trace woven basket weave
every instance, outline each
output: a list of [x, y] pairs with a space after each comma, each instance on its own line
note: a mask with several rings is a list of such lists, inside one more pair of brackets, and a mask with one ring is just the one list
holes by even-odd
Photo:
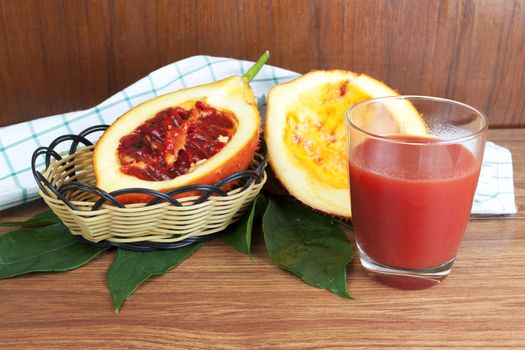
[[[85, 191], [80, 185], [85, 184], [98, 190], [95, 186], [95, 178], [92, 165], [93, 146], [86, 146], [59, 160], [52, 160], [41, 174], [52, 186], [51, 191], [44, 186], [40, 186], [40, 194], [52, 210], [70, 230], [72, 234], [81, 236], [92, 243], [102, 241], [120, 243], [148, 242], [165, 243], [179, 242], [194, 237], [200, 237], [224, 230], [228, 225], [238, 220], [247, 210], [266, 182], [266, 173], [264, 172], [265, 160], [261, 154], [255, 154], [250, 169], [253, 174], [257, 168], [261, 173], [259, 178], [250, 180], [223, 195], [204, 194], [205, 200], [202, 196], [195, 196], [180, 198], [176, 206], [166, 201], [151, 205], [144, 203], [126, 205], [122, 208], [112, 204], [97, 205], [105, 201], [92, 191]], [[74, 188], [70, 191], [61, 191], [69, 186]], [[44, 181], [40, 177], [39, 186]]]

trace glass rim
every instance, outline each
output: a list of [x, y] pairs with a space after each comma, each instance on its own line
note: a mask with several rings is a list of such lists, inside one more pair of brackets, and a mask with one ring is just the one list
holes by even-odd
[[[484, 113], [473, 107], [465, 103], [450, 99], [438, 97], [421, 95], [399, 95], [395, 96], [387, 96], [372, 98], [356, 103], [347, 110], [345, 114], [345, 119], [347, 126], [351, 127], [364, 134], [377, 139], [390, 142], [409, 144], [424, 145], [430, 144], [434, 145], [439, 144], [454, 144], [464, 142], [478, 137], [488, 129], [488, 118]], [[449, 104], [465, 108], [472, 111], [477, 115], [481, 117], [483, 123], [480, 129], [465, 136], [444, 140], [417, 140], [411, 141], [403, 140], [394, 137], [382, 135], [367, 131], [353, 123], [350, 118], [351, 112], [360, 107], [370, 104], [382, 101], [385, 100], [422, 100], [438, 102], [445, 102]]]

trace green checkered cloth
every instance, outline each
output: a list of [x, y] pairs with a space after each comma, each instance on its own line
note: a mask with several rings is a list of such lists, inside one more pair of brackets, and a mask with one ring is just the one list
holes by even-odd
[[[15, 206], [38, 198], [38, 188], [31, 173], [31, 156], [36, 147], [49, 145], [56, 137], [67, 134], [77, 134], [88, 127], [99, 124], [110, 124], [118, 117], [128, 110], [139, 104], [156, 96], [184, 88], [212, 82], [234, 75], [241, 75], [252, 66], [253, 62], [207, 56], [194, 56], [165, 66], [155, 71], [91, 109], [73, 112], [37, 119], [27, 122], [0, 128], [0, 210]], [[492, 143], [487, 143], [486, 155], [472, 213], [491, 214], [506, 214], [515, 212], [514, 193], [511, 156], [508, 150]], [[265, 109], [265, 97], [272, 86], [296, 78], [298, 73], [266, 65], [251, 83], [261, 109]], [[37, 168], [42, 169], [44, 165], [44, 156], [38, 159]], [[69, 145], [63, 144], [57, 151], [65, 150]]]

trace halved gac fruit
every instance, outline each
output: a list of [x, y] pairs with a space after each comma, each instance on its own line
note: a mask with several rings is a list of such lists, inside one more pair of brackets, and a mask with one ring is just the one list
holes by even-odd
[[[351, 218], [351, 211], [347, 165], [345, 113], [353, 104], [375, 97], [398, 95], [395, 91], [379, 81], [363, 74], [359, 75], [348, 71], [333, 70], [331, 71], [313, 71], [287, 83], [273, 87], [268, 95], [265, 128], [265, 135], [269, 156], [269, 162], [276, 176], [291, 195], [313, 208], [339, 217]], [[391, 111], [391, 119], [383, 122], [396, 125], [399, 131], [420, 134], [426, 134], [426, 126], [415, 109], [411, 105], [397, 111]]]
[[[105, 132], [96, 145], [93, 160], [97, 186], [108, 192], [129, 188], [146, 188], [164, 192], [182, 186], [194, 184], [214, 184], [226, 176], [248, 167], [257, 148], [261, 119], [249, 81], [252, 77], [242, 76], [235, 76], [209, 84], [181, 90], [157, 97], [139, 105], [118, 118]], [[134, 194], [118, 196], [123, 203], [147, 202], [152, 196]]]

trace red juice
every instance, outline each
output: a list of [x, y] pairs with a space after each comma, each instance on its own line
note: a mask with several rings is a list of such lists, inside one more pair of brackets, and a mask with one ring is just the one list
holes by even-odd
[[375, 261], [390, 266], [405, 269], [424, 269], [440, 266], [455, 257], [468, 221], [481, 165], [468, 149], [458, 144], [437, 143], [435, 138], [416, 137], [405, 135], [389, 135], [398, 142], [391, 142], [378, 139], [368, 139], [353, 149], [349, 163], [352, 213], [357, 242], [362, 250]]

